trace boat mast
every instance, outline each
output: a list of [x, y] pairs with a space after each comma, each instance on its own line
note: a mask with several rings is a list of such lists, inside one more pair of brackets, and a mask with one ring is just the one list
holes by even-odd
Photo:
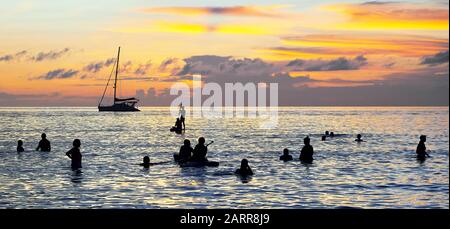
[[118, 52], [116, 63], [115, 79], [114, 84], [114, 104], [116, 104], [116, 96], [117, 80], [119, 68], [119, 61], [120, 51], [120, 47], [119, 45]]

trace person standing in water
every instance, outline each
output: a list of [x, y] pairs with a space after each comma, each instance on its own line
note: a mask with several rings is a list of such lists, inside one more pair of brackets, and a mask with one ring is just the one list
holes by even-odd
[[41, 138], [42, 138], [39, 143], [38, 148], [37, 146], [36, 151], [46, 152], [50, 152], [51, 150], [51, 145], [49, 140], [47, 140], [46, 135], [45, 133], [42, 133]]
[[357, 139], [354, 140], [359, 143], [359, 142], [363, 142], [365, 140], [360, 139], [363, 137], [361, 136], [363, 135], [359, 134], [357, 135]]
[[73, 170], [78, 170], [76, 169], [82, 168], [82, 156], [80, 150], [81, 142], [79, 139], [75, 139], [73, 142], [73, 148], [69, 150], [66, 154], [71, 160], [71, 166]]
[[206, 154], [207, 156], [207, 147], [205, 144], [205, 139], [204, 137], [200, 137], [198, 140], [198, 143], [193, 150], [193, 154], [190, 160], [188, 161], [199, 162], [203, 162], [207, 161]]
[[183, 130], [185, 130], [185, 122], [186, 112], [184, 107], [181, 103], [180, 105], [180, 109], [179, 112], [180, 120], [183, 126]]
[[242, 159], [240, 168], [235, 171], [235, 174], [243, 176], [249, 176], [253, 175], [253, 172], [248, 164], [248, 160], [246, 159]]
[[23, 141], [22, 140], [18, 140], [17, 151], [18, 153], [23, 152], [24, 152], [23, 143]]
[[312, 163], [313, 159], [313, 156], [314, 152], [313, 148], [310, 144], [310, 138], [307, 136], [308, 137], [304, 138], [304, 146], [301, 151], [300, 158], [299, 156], [300, 161], [304, 162], [305, 163]]
[[280, 160], [284, 161], [285, 162], [293, 160], [293, 158], [290, 154], [289, 156], [289, 151], [286, 147], [283, 151], [283, 155], [281, 157], [280, 155]]
[[426, 148], [425, 144], [426, 140], [426, 136], [425, 135], [421, 135], [420, 138], [420, 140], [416, 150], [417, 158], [423, 160], [427, 158], [425, 157], [430, 157], [428, 153], [426, 152]]

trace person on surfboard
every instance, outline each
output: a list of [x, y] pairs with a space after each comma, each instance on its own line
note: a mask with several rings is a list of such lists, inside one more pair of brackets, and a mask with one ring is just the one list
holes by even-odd
[[200, 137], [198, 140], [198, 143], [193, 150], [193, 152], [192, 156], [189, 161], [196, 162], [206, 162], [207, 160], [206, 156], [207, 154], [207, 147], [205, 144], [205, 139], [204, 137]]
[[182, 132], [182, 124], [180, 118], [177, 118], [175, 124], [170, 130], [173, 131], [178, 132]]
[[180, 147], [179, 153], [177, 157], [176, 156], [176, 161], [179, 163], [183, 163], [188, 161], [192, 156], [192, 153], [194, 149], [191, 147], [191, 143], [190, 140], [186, 139], [185, 138], [183, 146]]
[[184, 131], [185, 129], [185, 123], [186, 111], [183, 105], [181, 103], [180, 105], [179, 115], [180, 117], [180, 122], [182, 123], [183, 129]]

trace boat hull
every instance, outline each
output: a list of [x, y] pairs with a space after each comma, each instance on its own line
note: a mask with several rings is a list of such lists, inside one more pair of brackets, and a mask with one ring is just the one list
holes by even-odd
[[98, 106], [99, 111], [102, 112], [137, 112], [141, 111], [139, 109], [135, 107], [122, 104], [115, 104], [111, 106]]

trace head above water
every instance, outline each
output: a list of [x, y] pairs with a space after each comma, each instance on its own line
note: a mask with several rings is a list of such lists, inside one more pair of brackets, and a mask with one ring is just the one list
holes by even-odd
[[41, 136], [42, 139], [46, 139], [46, 134], [44, 133], [42, 133]]
[[18, 146], [22, 146], [23, 145], [23, 141], [22, 140], [18, 140]]
[[421, 135], [420, 137], [420, 141], [425, 142], [426, 142], [426, 135]]
[[190, 146], [191, 144], [190, 140], [186, 139], [184, 141], [184, 146]]
[[75, 139], [73, 142], [73, 146], [78, 148], [79, 147], [81, 146], [81, 141], [79, 139]]
[[248, 167], [248, 160], [246, 159], [242, 159], [241, 162], [241, 168]]
[[328, 136], [329, 135], [329, 131], [325, 131], [325, 135]]
[[285, 155], [289, 155], [289, 151], [286, 147], [283, 151], [284, 156]]
[[143, 159], [143, 163], [145, 164], [149, 164], [150, 162], [150, 160], [149, 156], [144, 156]]
[[198, 143], [202, 145], [205, 143], [205, 138], [204, 137], [200, 137], [198, 140]]
[[361, 139], [362, 135], [360, 134], [358, 134], [357, 137], [357, 139]]
[[304, 138], [304, 143], [305, 145], [309, 145], [310, 144], [310, 140], [309, 136], [308, 136]]

